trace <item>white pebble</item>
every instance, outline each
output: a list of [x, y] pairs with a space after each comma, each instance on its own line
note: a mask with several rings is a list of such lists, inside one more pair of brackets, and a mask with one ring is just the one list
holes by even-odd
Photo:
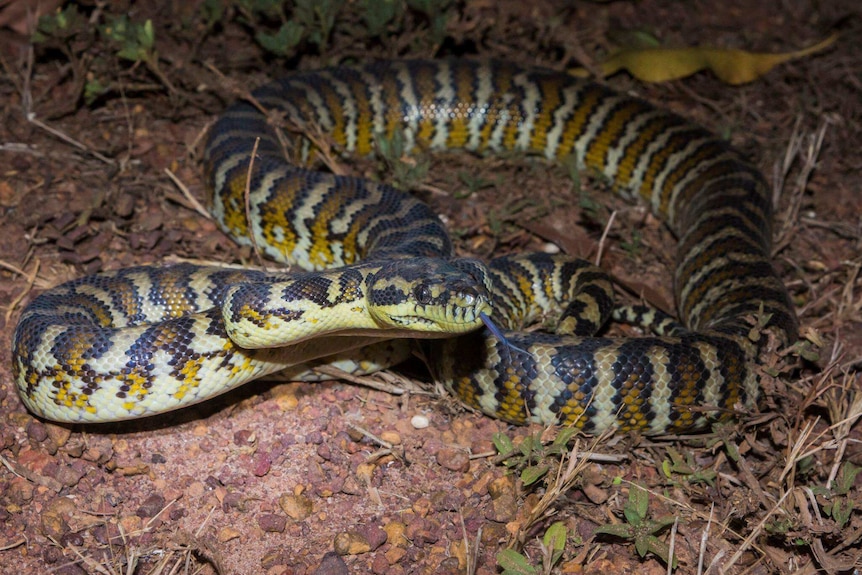
[[416, 415], [411, 418], [410, 424], [416, 429], [422, 429], [426, 428], [430, 425], [430, 421], [426, 416], [420, 415]]

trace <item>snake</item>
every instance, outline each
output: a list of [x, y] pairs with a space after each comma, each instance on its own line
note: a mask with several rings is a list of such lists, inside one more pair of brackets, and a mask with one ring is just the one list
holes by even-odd
[[[228, 107], [211, 128], [203, 152], [203, 172], [214, 218], [230, 237], [291, 268], [276, 273], [181, 264], [130, 268], [74, 280], [37, 296], [22, 314], [13, 337], [13, 372], [21, 400], [35, 414], [56, 421], [95, 422], [138, 418], [190, 405], [271, 373], [321, 358], [363, 364], [363, 349], [391, 349], [419, 337], [432, 374], [468, 406], [508, 422], [570, 425], [594, 434], [610, 429], [657, 434], [704, 428], [709, 421], [755, 407], [760, 394], [759, 361], [769, 340], [785, 346], [796, 340], [798, 325], [791, 298], [772, 263], [773, 206], [767, 180], [739, 151], [700, 126], [645, 101], [559, 71], [499, 61], [466, 59], [382, 61], [289, 73]], [[398, 138], [406, 151], [459, 151], [481, 155], [519, 152], [559, 164], [574, 159], [579, 167], [602, 175], [621, 196], [647, 204], [677, 238], [673, 281], [678, 320], [659, 319], [648, 311], [614, 311], [612, 287], [600, 270], [564, 256], [516, 254], [485, 262], [453, 257], [453, 243], [441, 219], [421, 200], [388, 184], [316, 169], [285, 141], [293, 134], [314, 134], [306, 148], [312, 156], [321, 138], [343, 155], [371, 155], [380, 142]], [[609, 315], [655, 327], [653, 333], [636, 337], [596, 336]], [[267, 335], [302, 323], [301, 334], [270, 341]], [[550, 316], [556, 329], [528, 330], [526, 325]], [[398, 309], [376, 315], [376, 296]]]

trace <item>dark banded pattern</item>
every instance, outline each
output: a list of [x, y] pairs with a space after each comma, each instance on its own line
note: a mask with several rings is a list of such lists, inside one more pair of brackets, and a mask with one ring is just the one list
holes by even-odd
[[[504, 330], [498, 334], [480, 333], [432, 346], [433, 369], [466, 403], [512, 422], [572, 423], [594, 432], [613, 426], [655, 433], [701, 427], [711, 410], [726, 411], [755, 404], [759, 390], [754, 368], [763, 338], [755, 342], [749, 337], [755, 316], [785, 344], [795, 339], [797, 324], [790, 298], [770, 262], [772, 211], [768, 186], [761, 174], [725, 142], [681, 118], [638, 100], [554, 71], [522, 68], [508, 63], [456, 60], [420, 62], [381, 62], [358, 67], [298, 72], [253, 93], [260, 106], [278, 112], [293, 130], [325, 133], [347, 153], [370, 154], [377, 136], [401, 135], [408, 149], [462, 149], [479, 152], [523, 151], [557, 161], [574, 156], [580, 166], [604, 174], [620, 194], [645, 201], [679, 238], [674, 279], [676, 302], [685, 332], [677, 326], [664, 331], [672, 335], [618, 340], [583, 336], [584, 323], [574, 318], [608, 308], [603, 289], [590, 285], [575, 296], [558, 272], [580, 265], [527, 258], [491, 264], [495, 323]], [[266, 117], [251, 104], [240, 103], [230, 107], [212, 129], [205, 153], [205, 175], [214, 197], [213, 212], [224, 229], [243, 244], [257, 243], [269, 257], [313, 270], [357, 263], [407, 257], [449, 258], [452, 248], [445, 228], [426, 205], [384, 184], [312, 171], [285, 162], [281, 142]], [[556, 334], [522, 333], [522, 322], [546, 311], [545, 302], [562, 316]], [[258, 154], [254, 161], [249, 196], [245, 198], [250, 153], [259, 137]], [[600, 322], [601, 313], [585, 324]]]

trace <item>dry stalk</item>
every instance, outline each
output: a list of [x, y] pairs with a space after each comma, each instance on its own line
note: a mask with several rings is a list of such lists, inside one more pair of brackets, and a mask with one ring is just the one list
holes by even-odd
[[784, 501], [791, 492], [787, 490], [776, 503], [767, 512], [761, 520], [749, 534], [740, 544], [738, 548], [730, 558], [726, 564], [721, 567], [721, 573], [725, 573], [730, 572], [730, 570], [742, 556], [744, 552], [753, 546], [753, 542], [758, 538], [763, 530], [766, 523], [770, 517], [780, 509]]
[[617, 212], [615, 209], [611, 214], [606, 225], [604, 229], [598, 245], [595, 263], [596, 266], [600, 266], [607, 237], [613, 224], [616, 217]]
[[260, 266], [266, 271], [268, 270], [259, 248], [255, 234], [251, 218], [250, 199], [250, 188], [254, 165], [260, 140], [260, 137], [256, 137], [250, 157], [246, 178], [244, 193], [244, 202], [247, 230], [247, 236], [251, 242], [253, 250]]
[[781, 196], [786, 194], [787, 179], [798, 158], [802, 160], [793, 190], [790, 195], [788, 207], [779, 219], [782, 223], [773, 252], [777, 254], [789, 245], [795, 235], [794, 229], [798, 221], [799, 213], [810, 177], [816, 166], [825, 135], [828, 123], [823, 121], [814, 134], [807, 135], [801, 134], [801, 118], [798, 118], [787, 146], [783, 160], [780, 166], [776, 165], [773, 189], [773, 205], [778, 206]]
[[[553, 481], [547, 487], [545, 492], [535, 506], [528, 511], [518, 530], [509, 538], [509, 548], [519, 547], [523, 545], [525, 535], [536, 522], [545, 517], [547, 512], [554, 503], [570, 489], [574, 486], [591, 461], [587, 458], [580, 455], [580, 441], [576, 439], [571, 450], [562, 456]], [[595, 451], [598, 445], [606, 443], [614, 432], [607, 431], [591, 440], [590, 451]]]
[[168, 168], [164, 168], [165, 173], [178, 188], [191, 208], [200, 215], [209, 220], [214, 220], [213, 216], [211, 214], [191, 192], [187, 186]]

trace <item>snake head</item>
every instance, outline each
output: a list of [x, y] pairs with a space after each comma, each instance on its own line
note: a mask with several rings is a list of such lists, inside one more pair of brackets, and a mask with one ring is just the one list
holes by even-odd
[[431, 258], [405, 258], [387, 262], [376, 272], [369, 277], [367, 282], [369, 287], [366, 298], [369, 312], [382, 327], [404, 331], [414, 337], [443, 337], [470, 332], [482, 326], [481, 313], [489, 314], [491, 309], [484, 265], [477, 261], [462, 259], [449, 261]]

